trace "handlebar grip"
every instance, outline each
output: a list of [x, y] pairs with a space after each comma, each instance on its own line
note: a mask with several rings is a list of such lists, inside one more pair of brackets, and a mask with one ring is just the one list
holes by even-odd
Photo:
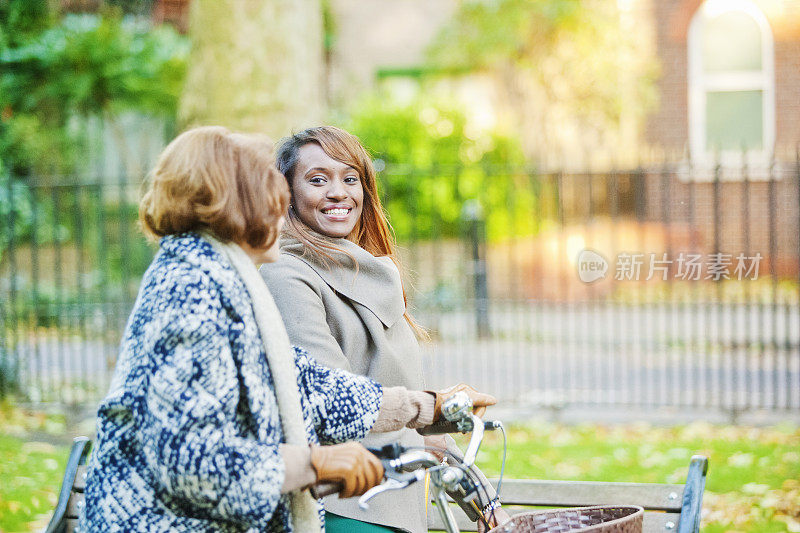
[[317, 499], [340, 492], [344, 487], [341, 483], [324, 482], [320, 482], [315, 484], [310, 487], [310, 491], [313, 497]]
[[[429, 435], [434, 435], [450, 433], [461, 433], [455, 422], [445, 421], [439, 421], [432, 425], [417, 429], [418, 433], [424, 436]], [[494, 430], [500, 427], [499, 422], [488, 420], [484, 420], [483, 422], [485, 430], [490, 431]]]
[[448, 421], [440, 421], [431, 425], [416, 429], [418, 433], [424, 436], [431, 435], [435, 435], [451, 433], [460, 433], [456, 423]]

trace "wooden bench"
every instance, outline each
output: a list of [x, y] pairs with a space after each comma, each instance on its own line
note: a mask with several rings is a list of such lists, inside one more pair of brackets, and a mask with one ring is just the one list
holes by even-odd
[[[505, 509], [511, 514], [530, 510], [534, 507], [541, 508], [590, 506], [595, 505], [638, 505], [645, 509], [643, 533], [698, 533], [701, 507], [708, 464], [707, 457], [695, 456], [691, 459], [686, 484], [663, 484], [530, 480], [503, 479], [501, 496]], [[72, 533], [76, 527], [79, 514], [84, 501], [86, 462], [91, 446], [91, 440], [85, 437], [76, 437], [73, 442], [54, 515], [44, 533]], [[428, 508], [428, 530], [445, 530], [436, 509]], [[468, 520], [462, 511], [455, 509], [454, 514], [462, 531], [476, 531], [476, 524]]]
[[84, 492], [86, 477], [86, 463], [91, 447], [91, 440], [86, 437], [76, 437], [73, 441], [61, 487], [55, 512], [44, 533], [71, 533], [76, 529], [79, 513], [84, 503]]
[[[699, 531], [701, 506], [708, 464], [707, 457], [697, 455], [691, 458], [686, 484], [664, 484], [534, 480], [503, 479], [500, 495], [503, 506], [511, 515], [536, 508], [577, 507], [599, 505], [636, 505], [645, 508], [643, 533], [695, 533]], [[428, 507], [428, 530], [445, 530], [436, 508]], [[476, 531], [476, 523], [470, 522], [461, 510], [454, 508], [454, 514], [462, 531]]]

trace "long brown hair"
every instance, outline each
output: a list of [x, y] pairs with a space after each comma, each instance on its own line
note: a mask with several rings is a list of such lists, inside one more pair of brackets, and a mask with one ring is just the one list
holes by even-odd
[[[278, 168], [285, 177], [291, 190], [301, 146], [311, 143], [317, 143], [328, 156], [355, 169], [358, 173], [363, 186], [364, 198], [361, 216], [351, 233], [346, 238], [358, 245], [376, 257], [389, 256], [402, 273], [401, 266], [395, 254], [395, 241], [392, 229], [377, 190], [377, 177], [371, 158], [357, 137], [339, 128], [332, 126], [321, 126], [304, 130], [281, 140], [276, 151], [276, 163]], [[299, 217], [294, 209], [289, 208], [285, 233], [299, 240], [307, 251], [322, 261], [336, 261], [331, 252], [347, 253], [345, 251], [314, 234]], [[405, 318], [414, 331], [418, 338], [427, 339], [429, 334], [412, 317], [406, 308]], [[407, 296], [403, 285], [403, 298], [407, 305]]]

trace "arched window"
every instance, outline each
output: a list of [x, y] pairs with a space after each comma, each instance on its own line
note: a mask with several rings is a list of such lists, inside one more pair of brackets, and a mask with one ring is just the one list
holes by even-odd
[[707, 0], [698, 10], [691, 23], [688, 39], [689, 67], [689, 126], [690, 146], [694, 158], [701, 162], [712, 162], [717, 155], [724, 161], [728, 156], [746, 151], [751, 158], [767, 160], [772, 153], [775, 135], [774, 59], [772, 33], [764, 14], [750, 0]]

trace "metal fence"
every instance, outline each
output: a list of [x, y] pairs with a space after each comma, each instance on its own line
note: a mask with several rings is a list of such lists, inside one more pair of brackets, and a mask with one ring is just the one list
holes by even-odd
[[0, 396], [13, 390], [32, 402], [53, 401], [75, 404], [95, 401], [104, 394], [114, 367], [120, 336], [135, 298], [141, 276], [152, 258], [152, 251], [136, 227], [138, 185], [123, 177], [116, 179], [61, 178], [57, 180], [5, 180], [0, 197], [6, 204], [0, 210], [2, 232], [0, 236], [0, 334]]
[[[754, 409], [800, 412], [800, 166], [794, 162], [759, 170], [748, 168], [698, 170], [679, 164], [612, 172], [538, 174], [524, 169], [484, 169], [476, 194], [445, 190], [447, 202], [437, 200], [436, 190], [389, 187], [386, 202], [400, 241], [400, 255], [415, 317], [430, 330], [431, 341], [423, 344], [428, 384], [435, 387], [463, 379], [507, 401], [548, 406], [612, 406], [713, 408], [736, 412]], [[6, 180], [1, 194], [0, 325], [3, 335], [0, 347], [0, 394], [13, 389], [30, 400], [77, 404], [97, 401], [108, 387], [121, 334], [141, 277], [153, 253], [135, 227], [138, 185], [122, 178], [65, 182]], [[460, 169], [388, 169], [381, 173], [385, 183], [410, 183], [426, 174], [449, 184], [461, 181]]]

